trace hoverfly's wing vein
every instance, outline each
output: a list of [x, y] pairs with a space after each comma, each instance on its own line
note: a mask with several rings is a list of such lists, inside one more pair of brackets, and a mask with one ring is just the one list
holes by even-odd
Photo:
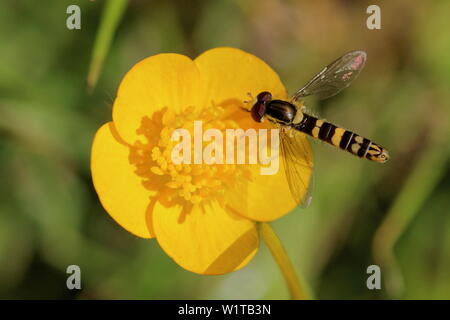
[[296, 203], [300, 204], [303, 207], [307, 207], [311, 201], [310, 188], [310, 182], [313, 168], [312, 153], [311, 147], [305, 137], [291, 129], [284, 128], [280, 131], [281, 145], [281, 152], [286, 176], [291, 194]]
[[339, 58], [327, 66], [309, 81], [306, 85], [293, 95], [292, 101], [296, 101], [300, 100], [304, 97], [311, 95], [315, 95], [320, 99], [325, 99], [335, 95], [345, 88], [349, 86], [353, 80], [355, 80], [364, 66], [367, 56], [364, 51], [352, 51]]

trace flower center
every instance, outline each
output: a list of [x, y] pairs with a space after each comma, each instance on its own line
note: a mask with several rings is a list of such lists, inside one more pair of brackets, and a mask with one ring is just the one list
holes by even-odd
[[[131, 148], [130, 158], [132, 163], [136, 166], [136, 172], [143, 180], [144, 186], [153, 192], [152, 196], [156, 196], [163, 204], [171, 205], [175, 203], [186, 204], [198, 204], [206, 200], [217, 199], [222, 202], [226, 201], [225, 193], [239, 182], [251, 179], [251, 171], [247, 166], [232, 164], [174, 164], [172, 160], [172, 148], [180, 142], [171, 140], [173, 132], [177, 129], [186, 129], [194, 138], [194, 121], [202, 120], [203, 130], [212, 129], [219, 129], [225, 137], [225, 129], [239, 129], [237, 121], [225, 116], [225, 109], [220, 106], [214, 105], [197, 112], [193, 107], [186, 108], [182, 113], [176, 114], [171, 110], [167, 108], [155, 113], [152, 118], [143, 118], [138, 133], [146, 137], [147, 143], [136, 142], [135, 148]], [[194, 155], [194, 145], [192, 137], [191, 146], [191, 154]]]

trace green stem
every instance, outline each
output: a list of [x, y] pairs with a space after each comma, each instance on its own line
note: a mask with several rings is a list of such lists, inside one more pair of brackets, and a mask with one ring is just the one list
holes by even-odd
[[263, 222], [259, 224], [259, 230], [262, 238], [263, 238], [272, 254], [280, 269], [287, 283], [292, 300], [306, 300], [310, 298], [305, 289], [301, 284], [293, 266], [280, 240], [272, 228], [268, 223]]
[[380, 266], [386, 270], [386, 283], [388, 291], [392, 296], [399, 297], [403, 289], [403, 283], [401, 271], [396, 259], [394, 252], [395, 245], [407, 229], [415, 217], [419, 214], [425, 203], [429, 198], [436, 186], [440, 181], [445, 171], [449, 157], [449, 153], [447, 145], [447, 138], [450, 130], [444, 124], [440, 125], [436, 124], [435, 128], [431, 135], [430, 143], [422, 151], [422, 153], [410, 175], [405, 182], [401, 191], [386, 215], [386, 216], [376, 232], [373, 241], [373, 252], [375, 260]]

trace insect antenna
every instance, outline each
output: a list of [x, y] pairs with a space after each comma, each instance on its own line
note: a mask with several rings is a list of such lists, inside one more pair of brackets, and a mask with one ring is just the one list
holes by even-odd
[[249, 92], [247, 92], [247, 96], [249, 97], [249, 100], [243, 100], [243, 102], [245, 106], [245, 107], [240, 106], [240, 108], [248, 112], [250, 112], [249, 108], [248, 107], [254, 101], [253, 95]]

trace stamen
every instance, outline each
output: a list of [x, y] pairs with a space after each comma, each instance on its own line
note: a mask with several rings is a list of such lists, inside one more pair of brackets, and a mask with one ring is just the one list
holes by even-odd
[[[211, 165], [201, 164], [173, 164], [171, 157], [172, 149], [178, 142], [171, 141], [171, 136], [174, 130], [181, 128], [188, 130], [194, 137], [194, 120], [203, 120], [203, 131], [212, 128], [221, 130], [225, 138], [225, 129], [235, 129], [241, 126], [234, 120], [224, 118], [225, 109], [218, 105], [213, 104], [197, 113], [194, 107], [186, 108], [182, 113], [177, 114], [167, 108], [155, 113], [152, 119], [144, 118], [137, 132], [146, 138], [147, 143], [136, 143], [130, 154], [130, 160], [136, 167], [136, 172], [143, 180], [143, 185], [155, 192], [157, 197], [164, 197], [163, 202], [177, 202], [183, 205], [187, 203], [198, 204], [215, 198], [221, 201], [225, 190], [233, 187], [243, 179], [251, 180], [251, 171], [244, 166], [239, 166], [227, 164], [215, 164]], [[191, 144], [191, 154], [194, 155], [194, 144], [192, 139]], [[160, 185], [164, 186], [162, 191]]]

